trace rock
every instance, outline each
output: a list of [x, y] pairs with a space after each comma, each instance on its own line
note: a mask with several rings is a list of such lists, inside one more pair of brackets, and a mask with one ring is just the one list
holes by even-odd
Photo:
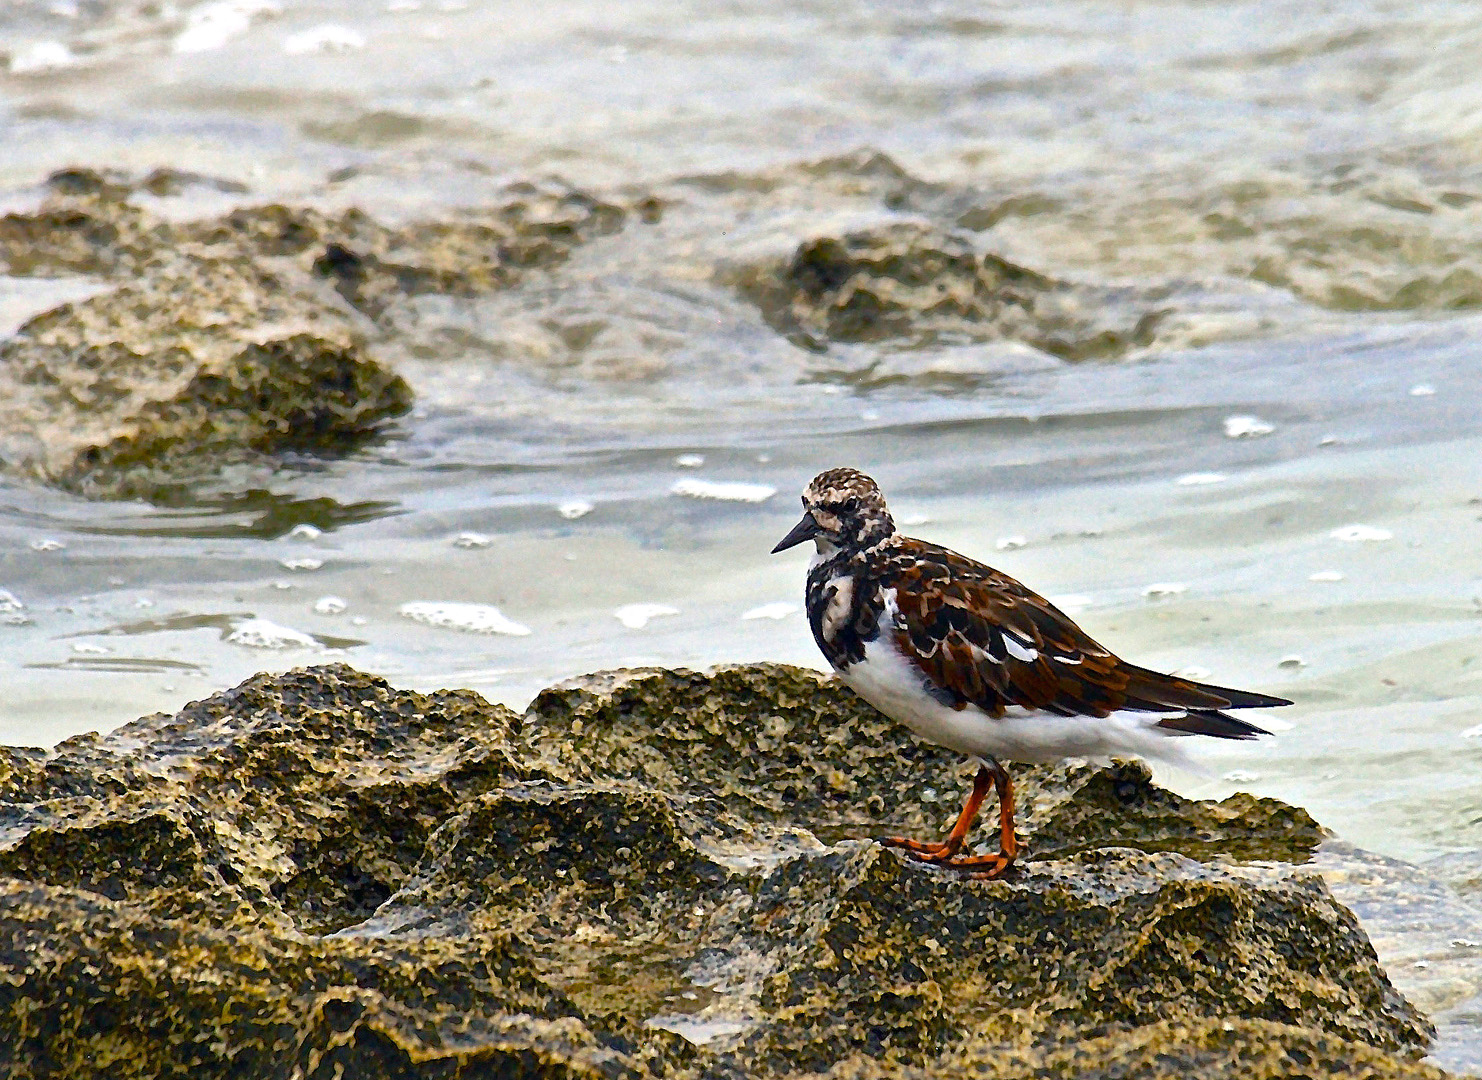
[[1185, 801], [1153, 785], [1139, 766], [1018, 770], [1032, 859], [1005, 881], [972, 881], [918, 866], [868, 840], [883, 826], [935, 833], [957, 810], [959, 762], [911, 740], [832, 681], [800, 669], [762, 664], [701, 673], [652, 670], [598, 674], [543, 692], [522, 717], [463, 690], [415, 695], [340, 665], [259, 677], [182, 710], [42, 750], [0, 750], [0, 1070], [14, 1077], [109, 1075], [438, 1077], [475, 1074], [591, 1077], [1166, 1076], [1442, 1076], [1414, 1060], [1429, 1040], [1429, 1025], [1389, 984], [1355, 918], [1301, 865], [1322, 832], [1304, 813], [1270, 800]]
[[411, 405], [411, 390], [401, 378], [369, 357], [347, 316], [270, 271], [183, 258], [101, 296], [61, 306], [32, 319], [0, 347], [0, 458], [34, 476], [88, 495], [143, 496], [230, 464], [290, 451], [334, 451], [347, 448]]
[[560, 185], [512, 184], [496, 206], [452, 220], [386, 227], [353, 208], [337, 215], [278, 205], [242, 207], [212, 220], [177, 222], [152, 216], [134, 197], [142, 190], [157, 198], [196, 184], [232, 193], [234, 185], [191, 174], [156, 171], [137, 185], [120, 176], [68, 169], [51, 177], [49, 198], [36, 213], [0, 216], [0, 272], [16, 275], [88, 274], [103, 279], [111, 291], [37, 315], [0, 349], [0, 462], [32, 476], [89, 496], [162, 498], [231, 464], [267, 464], [287, 452], [340, 453], [373, 435], [412, 404], [411, 388], [371, 355], [377, 325], [401, 300], [426, 292], [470, 294], [506, 286], [531, 269], [560, 263], [576, 245], [623, 227], [625, 209]]
[[1149, 344], [1162, 311], [1146, 310], [1123, 323], [1120, 310], [1126, 303], [1110, 290], [1071, 286], [989, 254], [978, 254], [965, 239], [926, 226], [904, 223], [804, 241], [786, 263], [750, 266], [733, 275], [736, 286], [757, 305], [770, 325], [804, 347], [822, 350], [830, 342], [899, 342], [908, 348], [943, 341], [1016, 340], [1069, 361], [1119, 356], [1136, 346]]

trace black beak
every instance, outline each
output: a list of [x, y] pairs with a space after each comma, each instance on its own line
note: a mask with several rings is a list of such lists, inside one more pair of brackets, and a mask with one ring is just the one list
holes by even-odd
[[805, 513], [801, 520], [792, 529], [772, 550], [773, 554], [786, 550], [814, 537], [821, 531], [811, 513]]

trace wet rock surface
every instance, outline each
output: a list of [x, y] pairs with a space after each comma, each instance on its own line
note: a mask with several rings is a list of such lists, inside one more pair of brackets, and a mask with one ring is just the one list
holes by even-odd
[[917, 743], [816, 672], [764, 664], [704, 674], [650, 670], [601, 674], [545, 691], [521, 717], [470, 692], [407, 693], [341, 665], [260, 677], [182, 710], [42, 750], [0, 749], [0, 1063], [8, 1076], [229, 1076], [955, 1076], [1441, 1076], [1420, 1063], [1430, 1027], [1389, 984], [1356, 920], [1302, 864], [1322, 835], [1305, 813], [1267, 799], [1189, 802], [1153, 786], [1138, 765], [1018, 770], [1030, 859], [1006, 881], [967, 881], [911, 864], [868, 840], [884, 827], [934, 834], [956, 813], [960, 762]]
[[57, 307], [30, 320], [0, 346], [0, 459], [14, 469], [87, 495], [161, 498], [171, 487], [231, 465], [296, 452], [339, 453], [367, 440], [412, 404], [409, 384], [374, 356], [380, 321], [397, 301], [428, 292], [467, 295], [508, 286], [527, 270], [559, 264], [578, 243], [622, 228], [624, 209], [558, 185], [510, 184], [498, 206], [456, 219], [388, 227], [354, 208], [337, 214], [275, 204], [237, 208], [218, 218], [181, 222], [158, 216], [139, 201], [214, 182], [206, 178], [158, 170], [139, 182], [83, 169], [55, 174], [39, 211], [0, 217], [0, 272], [18, 276], [88, 275], [100, 280], [101, 295]]
[[753, 266], [736, 274], [736, 282], [774, 328], [805, 348], [822, 349], [830, 342], [892, 342], [909, 348], [942, 343], [1004, 340], [1019, 342], [1066, 360], [1115, 358], [1135, 347], [1150, 345], [1163, 312], [1149, 308], [1128, 318], [1123, 312], [1127, 298], [1114, 296], [1112, 290], [1070, 285], [993, 255], [977, 252], [967, 238], [905, 221], [837, 236], [823, 236], [804, 241], [784, 264]]

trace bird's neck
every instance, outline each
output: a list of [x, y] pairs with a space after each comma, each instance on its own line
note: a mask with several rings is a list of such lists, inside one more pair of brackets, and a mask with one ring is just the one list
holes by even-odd
[[845, 572], [850, 564], [860, 561], [872, 551], [889, 541], [895, 535], [893, 530], [856, 536], [837, 544], [824, 537], [815, 537], [815, 552], [809, 564], [810, 572], [825, 567], [833, 568], [838, 572]]

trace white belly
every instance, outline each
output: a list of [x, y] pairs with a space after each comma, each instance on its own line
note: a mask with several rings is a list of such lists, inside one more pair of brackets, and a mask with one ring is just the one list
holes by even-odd
[[906, 726], [922, 739], [973, 756], [1028, 763], [1050, 763], [1070, 758], [1150, 757], [1189, 766], [1170, 731], [1155, 726], [1162, 714], [1119, 712], [1106, 717], [1069, 717], [1011, 706], [1004, 717], [995, 719], [973, 704], [959, 710], [944, 705], [927, 693], [919, 670], [897, 650], [888, 629], [866, 647], [865, 659], [838, 672], [842, 681], [882, 713]]

